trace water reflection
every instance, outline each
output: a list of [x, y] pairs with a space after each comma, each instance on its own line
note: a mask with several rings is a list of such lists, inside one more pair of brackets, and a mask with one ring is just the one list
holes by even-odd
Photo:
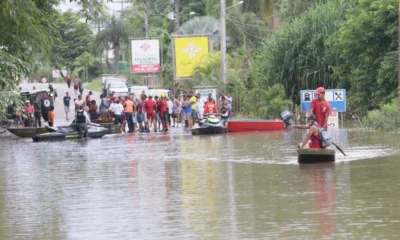
[[318, 215], [319, 223], [319, 229], [323, 237], [324, 236], [332, 236], [336, 231], [336, 226], [335, 219], [333, 213], [335, 212], [336, 204], [335, 177], [334, 178], [335, 163], [325, 163], [321, 164], [299, 164], [301, 174], [307, 181], [314, 196], [313, 197], [315, 204], [315, 208], [314, 213]]

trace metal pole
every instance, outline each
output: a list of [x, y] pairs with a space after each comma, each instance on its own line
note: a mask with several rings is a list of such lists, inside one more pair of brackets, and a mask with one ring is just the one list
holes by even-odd
[[220, 11], [221, 19], [220, 28], [220, 32], [221, 60], [221, 74], [222, 80], [224, 84], [224, 89], [226, 84], [227, 79], [227, 75], [226, 56], [226, 4], [225, 0], [220, 0]]
[[398, 8], [399, 8], [398, 25], [398, 90], [399, 104], [399, 108], [400, 106], [400, 0], [399, 1]]
[[149, 39], [149, 31], [148, 18], [148, 14], [147, 7], [148, 6], [144, 5], [144, 11], [145, 25], [145, 29], [146, 39]]
[[174, 5], [175, 9], [174, 10], [175, 23], [175, 27], [174, 31], [176, 35], [177, 34], [179, 29], [179, 20], [180, 22], [179, 15], [179, 0], [174, 0]]

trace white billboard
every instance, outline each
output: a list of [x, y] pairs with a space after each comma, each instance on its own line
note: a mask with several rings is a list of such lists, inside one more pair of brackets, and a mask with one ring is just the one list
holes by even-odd
[[149, 73], [156, 73], [160, 71], [160, 49], [159, 40], [132, 40], [131, 43], [132, 59], [132, 63], [131, 70], [132, 74]]

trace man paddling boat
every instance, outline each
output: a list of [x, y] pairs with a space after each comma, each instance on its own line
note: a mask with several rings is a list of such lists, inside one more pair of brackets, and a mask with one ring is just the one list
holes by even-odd
[[298, 145], [298, 148], [322, 148], [321, 143], [321, 137], [319, 133], [318, 127], [319, 125], [316, 120], [316, 116], [312, 114], [307, 118], [308, 120], [307, 125], [297, 125], [289, 126], [289, 129], [293, 128], [304, 129], [309, 129], [309, 130], [303, 142]]

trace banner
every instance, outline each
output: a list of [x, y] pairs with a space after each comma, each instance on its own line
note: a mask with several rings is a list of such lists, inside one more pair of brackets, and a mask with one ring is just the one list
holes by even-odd
[[131, 40], [132, 61], [132, 65], [131, 70], [132, 74], [149, 73], [155, 73], [159, 72], [160, 68], [160, 53], [159, 40]]
[[174, 39], [175, 53], [175, 73], [176, 79], [183, 78], [188, 78], [193, 76], [194, 68], [198, 62], [200, 62], [201, 58], [209, 52], [209, 48], [208, 37], [180, 37]]
[[210, 88], [204, 89], [206, 88], [202, 88], [196, 89], [195, 87], [195, 94], [200, 93], [200, 94], [202, 98], [206, 99], [208, 98], [208, 94], [211, 93], [211, 94], [213, 98], [213, 99], [217, 101], [218, 100], [217, 97], [217, 89], [215, 88]]

